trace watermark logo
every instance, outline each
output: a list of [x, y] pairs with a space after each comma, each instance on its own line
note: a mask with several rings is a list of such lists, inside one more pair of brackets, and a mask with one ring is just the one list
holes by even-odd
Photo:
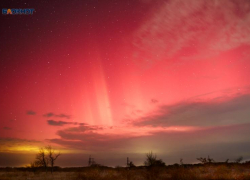
[[5, 15], [32, 15], [35, 10], [30, 8], [22, 9], [18, 8], [20, 9], [12, 8], [14, 9], [7, 9], [3, 8], [2, 10], [2, 14]]

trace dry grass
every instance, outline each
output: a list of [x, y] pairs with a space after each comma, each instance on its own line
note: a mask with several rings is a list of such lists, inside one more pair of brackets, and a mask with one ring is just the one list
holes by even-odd
[[239, 164], [240, 165], [218, 165], [214, 166], [210, 165], [198, 166], [182, 167], [184, 166], [176, 167], [166, 167], [144, 168], [135, 168], [131, 169], [119, 168], [114, 169], [110, 168], [93, 168], [75, 169], [71, 169], [70, 171], [66, 169], [62, 169], [53, 173], [53, 174], [40, 171], [33, 172], [24, 169], [22, 170], [12, 169], [7, 171], [3, 169], [0, 172], [0, 180], [196, 180], [209, 179], [213, 180], [218, 179], [229, 180], [233, 179], [238, 180], [250, 180], [250, 170], [248, 166], [244, 166]]

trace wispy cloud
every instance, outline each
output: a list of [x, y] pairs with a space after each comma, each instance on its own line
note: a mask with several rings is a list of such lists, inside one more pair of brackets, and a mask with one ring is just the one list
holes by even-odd
[[104, 129], [102, 128], [104, 127], [96, 126], [92, 126], [82, 123], [78, 123], [76, 124], [80, 126], [75, 127], [71, 127], [67, 129], [65, 129], [65, 131], [72, 132], [82, 132], [91, 131], [95, 130], [95, 131]]
[[69, 115], [63, 114], [59, 114], [54, 116], [61, 118], [65, 118], [70, 119], [72, 117]]
[[62, 121], [48, 120], [47, 119], [47, 123], [50, 125], [54, 126], [58, 126], [69, 125], [69, 124], [74, 125], [85, 125], [85, 123], [72, 122]]
[[249, 118], [250, 116], [250, 95], [248, 94], [220, 100], [218, 101], [217, 99], [209, 101], [197, 101], [199, 102], [187, 101], [182, 102], [172, 105], [167, 105], [159, 106], [157, 110], [148, 115], [145, 116], [138, 119], [134, 119], [133, 125], [138, 126], [166, 127], [175, 126], [205, 126], [226, 125], [235, 124], [246, 123], [250, 122]]
[[25, 113], [28, 115], [36, 115], [36, 112], [32, 110], [29, 110]]
[[52, 112], [48, 112], [50, 113], [47, 113], [42, 116], [47, 117], [49, 117], [47, 118], [52, 117], [65, 118], [70, 119], [71, 117], [71, 116], [66, 114], [60, 113], [62, 114], [56, 114]]
[[43, 115], [45, 117], [50, 117], [54, 116], [54, 113], [50, 112]]
[[[194, 161], [198, 156], [207, 155], [206, 153], [208, 153], [214, 157], [214, 154], [217, 153], [220, 148], [225, 150], [224, 147], [232, 147], [232, 152], [228, 154], [231, 155], [226, 157], [216, 156], [220, 158], [228, 158], [232, 157], [232, 153], [233, 151], [236, 154], [242, 152], [247, 152], [250, 148], [249, 144], [250, 138], [249, 140], [250, 135], [249, 131], [250, 123], [247, 124], [235, 125], [206, 127], [192, 131], [176, 131], [170, 130], [170, 131], [162, 129], [158, 131], [153, 132], [154, 127], [151, 128], [152, 133], [136, 136], [130, 135], [132, 134], [116, 131], [115, 133], [98, 131], [92, 131], [92, 128], [85, 127], [81, 127], [77, 130], [73, 131], [69, 129], [60, 130], [56, 133], [60, 138], [49, 139], [48, 141], [68, 148], [77, 149], [85, 151], [92, 151], [106, 153], [114, 150], [118, 153], [123, 152], [145, 153], [151, 150], [155, 150], [159, 152], [168, 152], [168, 157], [173, 156], [177, 156], [177, 159], [185, 154], [185, 157], [192, 157]], [[143, 127], [136, 127], [137, 131], [141, 131]], [[236, 144], [238, 147], [234, 148]]]
[[130, 138], [129, 136], [123, 135], [105, 134], [97, 132], [93, 132], [91, 127], [81, 126], [83, 127], [79, 127], [79, 129], [71, 129], [61, 130], [56, 133], [61, 137], [57, 139], [51, 139], [48, 141], [55, 143], [66, 146], [72, 148], [80, 149], [85, 150], [94, 150], [98, 151], [105, 150], [119, 149], [125, 147], [127, 143], [126, 143]]
[[151, 103], [154, 104], [158, 103], [159, 101], [158, 100], [153, 98], [152, 100], [151, 98]]
[[[192, 60], [195, 59], [207, 59], [215, 56], [223, 52], [237, 48], [243, 45], [250, 45], [250, 25], [250, 13], [248, 8], [250, 5], [250, 1], [240, 1], [240, 3], [236, 3], [232, 0], [225, 1], [211, 0], [208, 1], [204, 0], [191, 0], [187, 1], [179, 0], [170, 0], [166, 1], [159, 1], [162, 3], [157, 4], [157, 8], [154, 9], [149, 17], [134, 34], [134, 40], [133, 42], [135, 49], [134, 57], [139, 64], [146, 66], [148, 66], [158, 61], [173, 58], [172, 57]], [[185, 48], [186, 50], [196, 53], [185, 53]], [[176, 9], [181, 9], [181, 11], [177, 11]]]

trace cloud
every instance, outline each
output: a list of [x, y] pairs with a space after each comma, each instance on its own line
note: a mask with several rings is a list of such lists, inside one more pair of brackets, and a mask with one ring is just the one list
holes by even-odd
[[[184, 157], [184, 161], [191, 163], [196, 162], [196, 158], [201, 157], [206, 157], [209, 155], [217, 161], [225, 161], [228, 157], [231, 161], [238, 156], [244, 154], [244, 158], [250, 158], [250, 152], [249, 154], [250, 146], [249, 144], [250, 140], [250, 133], [248, 129], [250, 128], [250, 123], [245, 124], [225, 126], [213, 127], [201, 129], [201, 130], [185, 132], [161, 132], [155, 133], [150, 137], [146, 138], [152, 149], [160, 149], [167, 152], [164, 152], [167, 162], [169, 162], [169, 158], [176, 157], [171, 161], [178, 162], [179, 158]], [[143, 143], [139, 143], [137, 144], [143, 148]], [[157, 144], [152, 142], [157, 141]]]
[[36, 115], [36, 112], [31, 110], [29, 110], [25, 113], [28, 115]]
[[68, 124], [73, 125], [78, 125], [83, 126], [87, 124], [83, 123], [73, 122], [62, 121], [48, 120], [47, 119], [47, 123], [50, 125], [55, 126], [57, 126], [70, 125]]
[[54, 126], [62, 126], [68, 124], [73, 124], [70, 122], [61, 121], [47, 120], [48, 124]]
[[11, 130], [13, 128], [7, 127], [3, 127], [4, 130]]
[[[241, 154], [245, 154], [246, 158], [250, 157], [249, 150], [250, 134], [249, 130], [250, 126], [250, 94], [232, 94], [219, 98], [210, 99], [210, 101], [195, 101], [195, 99], [171, 105], [159, 105], [157, 110], [148, 115], [140, 115], [143, 117], [136, 119], [131, 119], [133, 121], [121, 127], [117, 126], [113, 128], [109, 127], [93, 126], [85, 124], [58, 130], [57, 134], [60, 138], [48, 139], [48, 141], [68, 148], [99, 153], [106, 153], [114, 151], [117, 153], [135, 153], [144, 154], [151, 150], [158, 154], [165, 156], [168, 164], [178, 162], [180, 157], [185, 157], [183, 161], [192, 163], [195, 162], [197, 157], [205, 156], [209, 155], [216, 160], [223, 160], [228, 158], [232, 159]], [[223, 154], [228, 148], [233, 151]], [[219, 153], [224, 155], [217, 155]]]
[[8, 142], [15, 143], [37, 143], [41, 141], [27, 139], [13, 138], [0, 138], [0, 144], [4, 144]]
[[[91, 125], [83, 124], [85, 125], [80, 125], [76, 127], [71, 127], [60, 130], [58, 130], [56, 134], [61, 138], [49, 139], [48, 140], [48, 141], [54, 143], [70, 148], [75, 149], [73, 148], [84, 150], [88, 150], [93, 151], [91, 150], [100, 151], [107, 151], [117, 149], [124, 149], [126, 146], [127, 142], [129, 142], [131, 138], [136, 138], [136, 136], [141, 136], [136, 133], [129, 133], [131, 132], [129, 128], [127, 127], [107, 126], [103, 126]], [[138, 131], [136, 129], [134, 132]]]
[[151, 103], [154, 104], [158, 103], [159, 101], [156, 99], [151, 99]]
[[71, 129], [61, 130], [56, 133], [60, 136], [60, 138], [54, 139], [50, 139], [49, 141], [53, 143], [55, 143], [72, 148], [74, 148], [84, 150], [91, 150], [100, 151], [104, 150], [105, 151], [107, 150], [122, 149], [126, 147], [127, 142], [131, 137], [124, 135], [104, 134], [96, 132], [91, 131], [91, 128], [85, 127], [80, 127], [79, 131], [71, 131]]
[[58, 115], [54, 115], [57, 117], [70, 119], [71, 116], [69, 115], [64, 114], [60, 114]]
[[231, 0], [224, 1], [212, 0], [208, 1], [204, 0], [191, 0], [187, 1], [179, 0], [169, 0], [167, 1], [162, 1], [155, 7], [153, 7], [151, 15], [134, 34], [133, 44], [135, 49], [134, 57], [137, 62], [147, 66], [152, 64], [157, 61], [174, 58], [191, 59], [207, 59], [215, 56], [223, 52], [241, 47], [243, 45], [250, 45], [250, 13], [249, 9], [250, 5], [250, 1], [244, 0], [237, 1]]
[[246, 95], [242, 95], [218, 101], [217, 99], [205, 102], [181, 102], [177, 104], [171, 105], [167, 105], [159, 106], [156, 111], [139, 119], [136, 119], [131, 123], [136, 126], [168, 127], [175, 126], [205, 126], [226, 125], [235, 124], [246, 123], [250, 122], [250, 95], [248, 94]]
[[76, 127], [72, 127], [65, 130], [65, 131], [72, 132], [84, 132], [94, 130], [101, 130], [104, 128], [102, 127], [94, 126], [90, 126], [83, 123], [78, 123], [76, 124], [80, 126]]
[[43, 115], [45, 117], [49, 117], [47, 118], [52, 117], [66, 118], [69, 119], [72, 117], [70, 115], [62, 114], [64, 113], [59, 114], [55, 114], [51, 112], [48, 113]]
[[[141, 136], [133, 137], [128, 134], [122, 133], [113, 134], [109, 133], [94, 132], [84, 128], [80, 131], [75, 131], [71, 132], [66, 129], [58, 131], [57, 134], [60, 138], [50, 139], [48, 141], [68, 148], [77, 149], [84, 151], [94, 151], [97, 153], [106, 153], [114, 151], [117, 153], [138, 153], [144, 157], [144, 154], [151, 150], [167, 158], [167, 163], [177, 163], [180, 157], [184, 157], [185, 162], [194, 162], [197, 157], [210, 155], [217, 160], [220, 158], [225, 159], [234, 157], [239, 154], [244, 153], [246, 157], [250, 157], [250, 153], [246, 154], [250, 149], [249, 143], [250, 131], [249, 133], [250, 123], [245, 124], [213, 127], [207, 127], [193, 131], [186, 131], [182, 132], [178, 131], [160, 131]], [[142, 127], [138, 127], [137, 130], [140, 131]], [[227, 151], [227, 148], [231, 149], [232, 151]], [[222, 151], [226, 151], [225, 155]]]
[[50, 117], [54, 116], [54, 113], [50, 112], [46, 114], [44, 114], [44, 117]]
[[58, 114], [60, 115], [56, 115], [56, 117], [65, 118], [70, 119], [70, 115], [62, 114]]

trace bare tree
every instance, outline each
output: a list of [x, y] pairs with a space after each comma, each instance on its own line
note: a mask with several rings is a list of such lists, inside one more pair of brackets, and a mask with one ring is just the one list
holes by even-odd
[[48, 161], [49, 163], [48, 158], [46, 155], [46, 152], [44, 148], [40, 148], [39, 152], [36, 156], [36, 161], [35, 159], [34, 165], [41, 167], [44, 167], [47, 173]]
[[238, 157], [235, 161], [236, 163], [240, 163], [243, 159], [243, 157], [242, 156]]
[[145, 166], [152, 166], [154, 163], [155, 165], [155, 163], [157, 156], [154, 154], [153, 153], [152, 151], [146, 154], [146, 161], [144, 163]]
[[136, 167], [132, 161], [130, 161], [128, 165], [129, 169], [130, 168]]
[[51, 173], [53, 173], [53, 168], [56, 160], [60, 155], [59, 151], [58, 153], [55, 153], [55, 150], [49, 145], [50, 146], [46, 146], [47, 156], [48, 162], [51, 167]]
[[208, 163], [214, 163], [215, 162], [214, 159], [210, 158], [210, 157], [209, 155], [207, 159]]
[[157, 166], [165, 166], [165, 164], [161, 159], [157, 159], [157, 157], [155, 153], [154, 155], [152, 151], [146, 154], [146, 161], [144, 163], [145, 166], [150, 166], [148, 167]]
[[43, 167], [46, 171], [47, 174], [47, 170], [50, 164], [51, 169], [51, 173], [53, 173], [53, 168], [56, 160], [60, 155], [60, 153], [55, 153], [55, 151], [51, 146], [47, 146], [44, 148], [40, 148], [39, 152], [36, 154], [36, 158], [34, 162], [31, 163], [31, 166], [32, 168]]
[[207, 159], [205, 158], [199, 157], [201, 158], [197, 158], [197, 160], [198, 160], [202, 163], [204, 164], [207, 163]]
[[132, 161], [131, 162], [127, 156], [127, 167], [130, 168], [136, 167]]
[[198, 160], [202, 163], [204, 164], [211, 163], [215, 162], [214, 159], [213, 159], [208, 156], [208, 158], [203, 158], [201, 157], [196, 159]]
[[180, 161], [180, 165], [181, 165], [185, 164], [183, 163], [183, 159], [181, 157]]

